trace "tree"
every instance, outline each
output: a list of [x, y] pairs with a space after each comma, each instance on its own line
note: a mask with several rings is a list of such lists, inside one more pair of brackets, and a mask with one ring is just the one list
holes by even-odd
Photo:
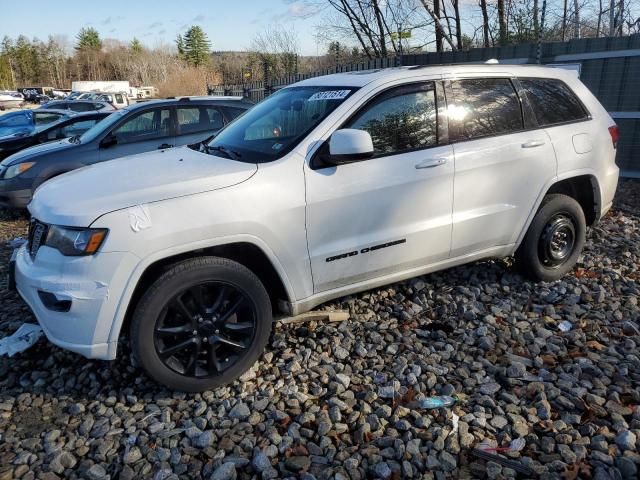
[[485, 48], [490, 47], [489, 21], [487, 6], [487, 0], [480, 0], [480, 6], [482, 14], [483, 19], [482, 23], [483, 37], [483, 45]]
[[185, 57], [185, 45], [183, 37], [181, 34], [178, 34], [176, 39], [175, 41], [177, 49], [178, 55], [181, 59]]
[[497, 0], [497, 4], [499, 27], [499, 42], [501, 46], [507, 45], [508, 37], [506, 17], [505, 0]]
[[183, 57], [192, 65], [198, 67], [208, 63], [211, 49], [211, 44], [202, 28], [200, 26], [194, 25], [186, 32], [183, 38]]
[[130, 43], [129, 48], [130, 49], [132, 53], [137, 55], [143, 52], [144, 48], [141, 42], [135, 37], [134, 37]]
[[102, 47], [102, 41], [97, 30], [91, 26], [87, 28], [82, 28], [76, 37], [77, 41], [76, 50], [88, 50], [99, 51]]

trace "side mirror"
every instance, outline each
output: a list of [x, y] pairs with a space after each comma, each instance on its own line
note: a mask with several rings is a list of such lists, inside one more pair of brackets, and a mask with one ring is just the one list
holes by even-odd
[[363, 130], [353, 129], [342, 129], [334, 132], [330, 138], [329, 147], [329, 154], [324, 160], [331, 164], [336, 165], [351, 163], [367, 159], [372, 157], [374, 153], [374, 149], [372, 139], [369, 133]]
[[104, 137], [100, 143], [100, 147], [103, 148], [108, 148], [118, 143], [117, 137], [112, 133], [110, 133], [105, 137]]

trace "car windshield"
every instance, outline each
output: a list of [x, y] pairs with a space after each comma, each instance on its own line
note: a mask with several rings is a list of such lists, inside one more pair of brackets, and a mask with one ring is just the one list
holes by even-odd
[[109, 115], [97, 123], [83, 134], [79, 138], [80, 143], [88, 143], [94, 140], [103, 133], [109, 129], [125, 115], [129, 112], [127, 111], [129, 110], [123, 109]]
[[272, 161], [280, 158], [290, 151], [314, 128], [357, 89], [353, 87], [335, 87], [301, 86], [282, 89], [246, 112], [212, 139], [206, 148], [209, 153], [227, 157], [244, 162], [261, 163]]

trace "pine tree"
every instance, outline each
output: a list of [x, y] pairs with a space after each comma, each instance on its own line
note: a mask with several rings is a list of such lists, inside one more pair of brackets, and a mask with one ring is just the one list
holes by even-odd
[[[200, 66], [208, 63], [211, 48], [211, 44], [202, 28], [196, 25], [191, 27], [184, 35], [183, 55], [189, 63], [195, 66]], [[178, 45], [179, 54], [180, 52], [180, 46]]]
[[97, 30], [91, 26], [87, 28], [82, 28], [76, 37], [77, 41], [76, 50], [92, 50], [99, 51], [102, 47], [102, 41]]
[[134, 37], [130, 43], [129, 47], [132, 53], [137, 55], [143, 52], [144, 48], [141, 42], [135, 37]]
[[185, 45], [184, 40], [181, 34], [178, 34], [176, 39], [175, 41], [179, 57], [184, 59], [185, 57]]

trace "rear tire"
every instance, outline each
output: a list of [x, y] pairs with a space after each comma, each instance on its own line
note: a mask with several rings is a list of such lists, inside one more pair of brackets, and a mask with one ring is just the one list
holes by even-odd
[[154, 282], [144, 295], [135, 310], [131, 327], [131, 342], [133, 353], [149, 376], [173, 390], [189, 392], [200, 392], [226, 384], [234, 380], [252, 366], [262, 353], [268, 341], [272, 323], [272, 315], [270, 299], [262, 283], [252, 272], [242, 265], [227, 259], [215, 257], [202, 257], [184, 261], [174, 265]]
[[550, 194], [545, 197], [515, 255], [517, 263], [523, 273], [537, 281], [556, 281], [573, 269], [584, 246], [586, 235], [586, 224], [583, 210], [576, 200], [566, 195], [560, 194]]

